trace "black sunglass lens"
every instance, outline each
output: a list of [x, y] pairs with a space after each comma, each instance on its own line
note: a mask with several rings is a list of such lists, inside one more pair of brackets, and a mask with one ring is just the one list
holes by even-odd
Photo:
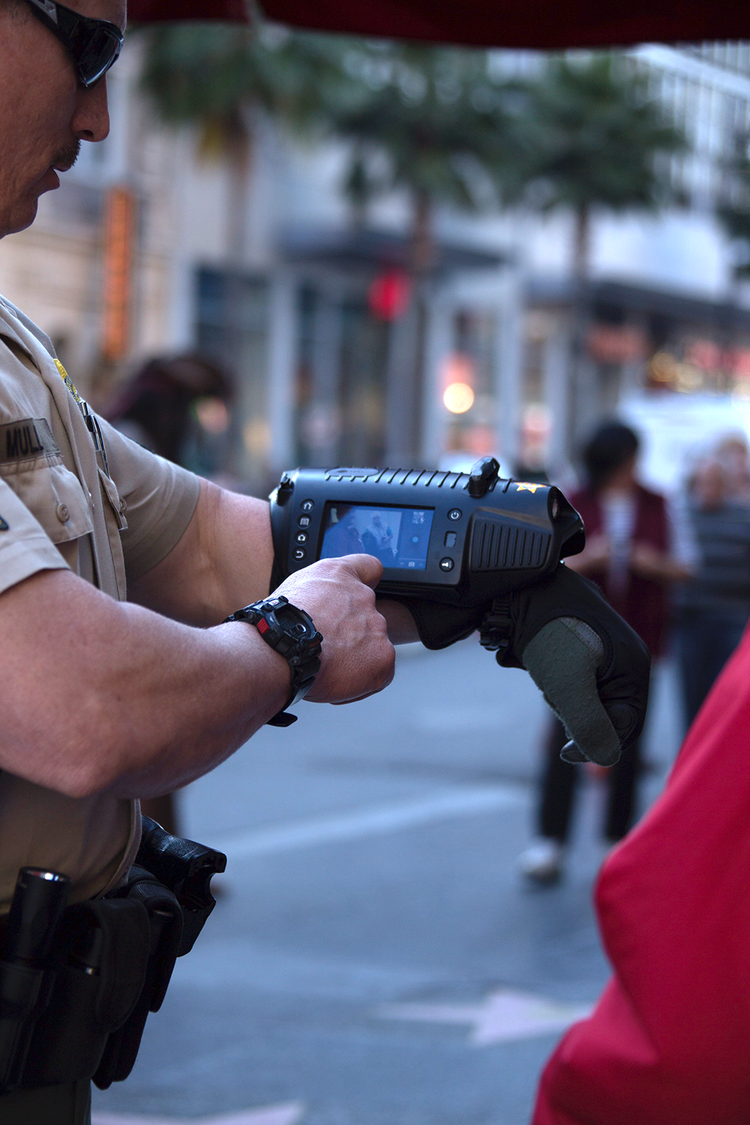
[[81, 80], [86, 86], [90, 86], [100, 79], [118, 58], [121, 47], [121, 40], [106, 29], [100, 28], [90, 34], [77, 59], [77, 66]]

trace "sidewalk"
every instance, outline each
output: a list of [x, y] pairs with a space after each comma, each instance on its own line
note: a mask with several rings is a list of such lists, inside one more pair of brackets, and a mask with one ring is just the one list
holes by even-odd
[[[235, 1125], [527, 1125], [538, 1073], [564, 1027], [594, 1001], [608, 974], [590, 908], [590, 886], [602, 855], [594, 830], [601, 793], [595, 781], [585, 783], [568, 877], [559, 886], [542, 891], [524, 886], [516, 874], [516, 858], [529, 838], [537, 746], [546, 708], [525, 673], [500, 669], [473, 641], [439, 654], [412, 649], [400, 655], [397, 679], [384, 695], [347, 708], [303, 706], [298, 723], [288, 731], [265, 729], [245, 749], [182, 796], [186, 834], [227, 850], [229, 863], [219, 904], [193, 954], [179, 964], [164, 1008], [150, 1021], [141, 1055], [129, 1082], [95, 1095], [95, 1122], [202, 1121]], [[644, 786], [653, 797], [679, 739], [669, 669], [656, 690], [646, 752], [657, 767]]]

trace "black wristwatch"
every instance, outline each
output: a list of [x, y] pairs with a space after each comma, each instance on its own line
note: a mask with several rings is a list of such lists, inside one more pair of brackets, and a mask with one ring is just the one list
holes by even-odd
[[303, 698], [309, 690], [320, 667], [321, 646], [323, 638], [307, 613], [291, 604], [285, 597], [279, 595], [255, 602], [231, 614], [225, 621], [246, 621], [254, 625], [265, 641], [288, 661], [291, 673], [291, 695], [284, 708], [268, 721], [268, 725], [286, 727], [295, 722], [298, 717], [287, 713], [286, 709]]

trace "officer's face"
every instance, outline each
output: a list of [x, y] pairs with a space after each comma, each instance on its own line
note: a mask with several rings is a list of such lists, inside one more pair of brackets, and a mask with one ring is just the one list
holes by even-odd
[[[79, 85], [70, 57], [62, 43], [32, 15], [22, 0], [17, 5], [0, 0], [0, 200], [0, 237], [28, 227], [35, 219], [39, 195], [60, 186], [57, 172], [67, 170], [75, 161], [81, 141], [101, 141], [108, 135], [109, 127], [105, 78], [88, 90]], [[83, 15], [109, 20], [124, 29], [126, 14], [126, 0], [66, 0], [66, 6]]]

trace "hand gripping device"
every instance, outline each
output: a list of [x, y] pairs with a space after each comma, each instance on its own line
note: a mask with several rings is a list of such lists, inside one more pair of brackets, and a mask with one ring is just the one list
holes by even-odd
[[365, 552], [379, 558], [385, 568], [376, 595], [396, 599], [409, 607], [425, 646], [443, 648], [479, 628], [482, 645], [495, 652], [499, 664], [527, 668], [572, 738], [562, 755], [569, 761], [591, 760], [611, 766], [641, 732], [647, 704], [650, 657], [634, 631], [612, 610], [594, 585], [560, 563], [583, 549], [586, 535], [579, 515], [556, 486], [500, 478], [498, 461], [483, 457], [469, 473], [375, 468], [299, 469], [284, 473], [270, 500], [275, 554], [272, 589], [294, 572], [322, 558]]

